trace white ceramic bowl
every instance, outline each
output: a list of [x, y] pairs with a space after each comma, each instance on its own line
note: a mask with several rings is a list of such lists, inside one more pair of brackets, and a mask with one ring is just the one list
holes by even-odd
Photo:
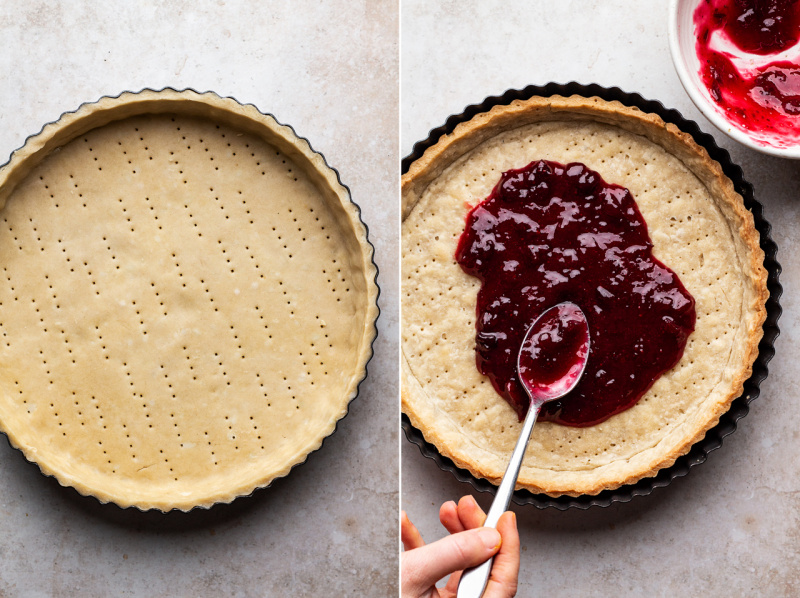
[[778, 157], [800, 159], [800, 145], [785, 147], [775, 147], [749, 134], [728, 121], [724, 113], [712, 99], [708, 90], [700, 78], [700, 63], [695, 50], [695, 36], [693, 18], [694, 11], [702, 0], [670, 0], [669, 40], [672, 58], [681, 83], [698, 109], [720, 130], [735, 140], [755, 150]]

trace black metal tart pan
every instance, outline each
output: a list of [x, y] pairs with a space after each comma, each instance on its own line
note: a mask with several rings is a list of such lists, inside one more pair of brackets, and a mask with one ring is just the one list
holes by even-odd
[[[479, 104], [467, 106], [461, 114], [451, 115], [442, 126], [432, 129], [427, 138], [414, 144], [411, 154], [402, 159], [401, 168], [404, 175], [413, 162], [419, 158], [443, 136], [452, 133], [456, 126], [498, 105], [506, 105], [516, 100], [525, 100], [535, 96], [547, 97], [556, 95], [569, 96], [599, 97], [607, 101], [617, 101], [660, 116], [664, 121], [675, 125], [684, 132], [691, 134], [695, 141], [707, 150], [711, 158], [717, 161], [743, 198], [745, 206], [753, 213], [756, 228], [760, 234], [760, 245], [765, 254], [764, 265], [768, 272], [767, 284], [770, 296], [767, 302], [767, 317], [763, 327], [764, 333], [750, 378], [745, 382], [743, 394], [734, 400], [730, 408], [720, 419], [718, 424], [670, 467], [662, 469], [655, 477], [645, 478], [634, 484], [592, 495], [551, 497], [543, 494], [534, 494], [526, 490], [517, 490], [511, 498], [516, 504], [563, 510], [572, 508], [587, 509], [594, 506], [607, 507], [614, 503], [625, 503], [637, 496], [649, 495], [657, 488], [668, 486], [675, 479], [687, 475], [691, 469], [705, 462], [711, 452], [722, 446], [723, 439], [735, 431], [739, 420], [748, 414], [750, 403], [760, 395], [760, 383], [768, 376], [767, 365], [774, 355], [774, 343], [779, 333], [777, 323], [782, 311], [779, 302], [782, 290], [779, 280], [781, 267], [777, 260], [777, 246], [770, 234], [771, 226], [763, 214], [763, 206], [755, 199], [752, 185], [745, 179], [741, 168], [732, 161], [727, 150], [719, 147], [712, 136], [701, 131], [696, 123], [683, 117], [677, 110], [667, 108], [660, 102], [646, 99], [636, 93], [628, 93], [616, 87], [607, 88], [596, 84], [587, 85], [572, 82], [564, 84], [552, 83], [542, 86], [531, 85], [519, 90], [509, 90], [499, 96], [490, 96]], [[411, 424], [404, 413], [401, 419], [404, 432], [408, 440], [417, 445], [424, 456], [430, 458], [444, 471], [449, 471], [460, 481], [470, 484], [476, 491], [494, 493], [497, 487], [484, 479], [477, 478], [439, 453], [435, 446], [427, 442], [421, 432]]]
[[[84, 500], [91, 510], [108, 515], [113, 519], [118, 519], [118, 512], [137, 513], [158, 526], [168, 519], [181, 524], [187, 521], [202, 521], [205, 516], [197, 513], [225, 510], [231, 512], [230, 506], [233, 502], [246, 503], [261, 494], [271, 486], [308, 461], [311, 455], [321, 450], [326, 440], [338, 432], [343, 419], [349, 414], [352, 402], [359, 397], [368, 374], [368, 367], [374, 356], [374, 349], [378, 334], [377, 322], [381, 312], [379, 303], [381, 291], [378, 281], [379, 272], [375, 257], [374, 246], [369, 237], [370, 232], [366, 222], [364, 222], [361, 208], [353, 199], [350, 188], [342, 181], [339, 171], [328, 163], [327, 159], [322, 153], [315, 150], [308, 139], [298, 134], [293, 126], [278, 120], [272, 113], [263, 111], [253, 104], [241, 102], [232, 96], [217, 96], [232, 100], [241, 106], [253, 106], [261, 115], [273, 118], [279, 127], [288, 127], [297, 139], [308, 144], [310, 151], [320, 156], [326, 166], [334, 173], [336, 180], [346, 191], [350, 201], [356, 209], [358, 219], [365, 228], [365, 241], [371, 250], [370, 261], [375, 269], [373, 281], [376, 289], [375, 304], [377, 309], [375, 318], [370, 325], [375, 333], [370, 343], [369, 354], [364, 364], [363, 374], [356, 385], [355, 393], [348, 400], [345, 412], [334, 424], [334, 429], [321, 440], [319, 447], [307, 453], [303, 459], [292, 466], [286, 474], [271, 479], [267, 484], [253, 488], [249, 493], [239, 495], [228, 501], [218, 502], [208, 506], [200, 505], [184, 509], [176, 507], [166, 511], [155, 507], [144, 509], [136, 504], [122, 508], [114, 502], [104, 501], [91, 494], [83, 494], [73, 487], [57, 481], [64, 490], [80, 500]], [[90, 104], [99, 102], [105, 99], [118, 99], [124, 94], [140, 94], [144, 92], [193, 92], [200, 95], [217, 93], [209, 91], [201, 92], [191, 88], [179, 89], [169, 86], [160, 89], [146, 88], [136, 91], [125, 91], [113, 96], [107, 95], [91, 102], [84, 102], [75, 111], [66, 111], [55, 121], [48, 122], [36, 133], [29, 135], [20, 147], [13, 151], [6, 162], [0, 165], [0, 169], [7, 167], [16, 153], [26, 146], [30, 140], [41, 134], [47, 126], [52, 124]], [[44, 472], [38, 463], [30, 460], [27, 455], [12, 442], [6, 432], [0, 430], [0, 437], [5, 437], [10, 447], [16, 451], [27, 461], [37, 466], [45, 477], [55, 480], [55, 476]]]

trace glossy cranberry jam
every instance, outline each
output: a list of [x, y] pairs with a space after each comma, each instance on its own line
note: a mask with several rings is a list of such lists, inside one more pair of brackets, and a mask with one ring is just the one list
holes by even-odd
[[529, 329], [519, 352], [518, 371], [520, 382], [527, 389], [533, 401], [546, 401], [563, 394], [579, 379], [589, 353], [590, 339], [587, 321], [583, 313], [578, 306], [572, 303], [561, 303], [544, 312]]
[[697, 38], [696, 51], [701, 64], [700, 75], [712, 98], [725, 113], [727, 119], [743, 130], [773, 139], [769, 144], [779, 147], [797, 143], [800, 138], [800, 53], [795, 53], [791, 59], [784, 57], [771, 61], [762, 57], [774, 56], [795, 46], [800, 38], [800, 0], [704, 0], [698, 6], [693, 16]]
[[764, 55], [778, 53], [794, 45], [800, 38], [800, 7], [797, 0], [705, 0], [697, 10], [704, 13], [702, 30], [706, 39], [712, 28], [723, 28], [730, 40], [740, 49], [748, 53]]
[[585, 313], [590, 329], [591, 350], [584, 374], [576, 388], [563, 398], [545, 405], [539, 418], [572, 426], [592, 426], [634, 405], [657, 378], [678, 363], [695, 322], [694, 300], [671, 270], [654, 258], [646, 224], [629, 190], [605, 182], [597, 173], [578, 163], [565, 165], [540, 160], [525, 167], [504, 173], [489, 197], [470, 211], [455, 257], [464, 270], [482, 281], [477, 303], [476, 361], [479, 370], [489, 377], [496, 390], [509, 402], [522, 420], [530, 403], [516, 373], [517, 356], [526, 331], [541, 313], [552, 306], [567, 301], [577, 304]]

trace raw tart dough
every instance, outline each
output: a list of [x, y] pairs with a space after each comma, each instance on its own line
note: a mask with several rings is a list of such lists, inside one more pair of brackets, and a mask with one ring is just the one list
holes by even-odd
[[675, 271], [696, 300], [697, 324], [679, 364], [657, 381], [636, 406], [597, 425], [580, 429], [542, 422], [535, 425], [517, 487], [552, 496], [594, 494], [655, 475], [659, 469], [670, 466], [710, 429], [741, 393], [757, 355], [768, 294], [763, 257], [752, 216], [717, 163], [691, 137], [655, 115], [614, 102], [576, 96], [529, 99], [494, 108], [457, 127], [413, 163], [402, 181], [402, 409], [440, 453], [474, 474], [499, 484], [521, 427], [517, 416], [475, 366], [475, 304], [480, 281], [464, 273], [453, 258], [468, 210], [488, 195], [503, 172], [543, 158], [563, 163], [582, 162], [609, 181], [630, 189], [649, 227], [655, 256]]
[[292, 130], [254, 108], [210, 93], [147, 90], [91, 103], [47, 126], [15, 153], [0, 175], [0, 426], [15, 447], [64, 485], [124, 507], [186, 510], [233, 500], [286, 474], [332, 433], [366, 373], [377, 317], [376, 271], [360, 214], [334, 171]]

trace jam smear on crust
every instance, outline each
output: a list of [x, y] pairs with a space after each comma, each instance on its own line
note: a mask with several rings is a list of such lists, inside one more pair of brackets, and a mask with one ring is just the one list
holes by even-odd
[[736, 48], [746, 55], [766, 56], [778, 54], [796, 45], [800, 36], [800, 0], [703, 0], [693, 14], [696, 37], [696, 52], [701, 64], [700, 75], [712, 98], [725, 113], [726, 118], [743, 130], [766, 136], [770, 146], [783, 147], [800, 141], [800, 66], [797, 59], [766, 62], [762, 60], [743, 61], [741, 70], [736, 64]]
[[516, 372], [517, 356], [526, 331], [545, 309], [570, 300], [585, 312], [590, 329], [591, 351], [583, 377], [574, 390], [563, 398], [544, 405], [539, 419], [572, 426], [592, 426], [634, 405], [659, 376], [678, 363], [696, 320], [694, 300], [673, 272], [653, 257], [647, 226], [629, 190], [606, 182], [598, 174], [579, 162], [566, 165], [544, 160], [504, 173], [489, 197], [470, 211], [454, 257], [465, 272], [482, 280], [477, 302], [476, 360], [479, 371], [488, 376], [494, 387], [523, 419], [530, 403]]

